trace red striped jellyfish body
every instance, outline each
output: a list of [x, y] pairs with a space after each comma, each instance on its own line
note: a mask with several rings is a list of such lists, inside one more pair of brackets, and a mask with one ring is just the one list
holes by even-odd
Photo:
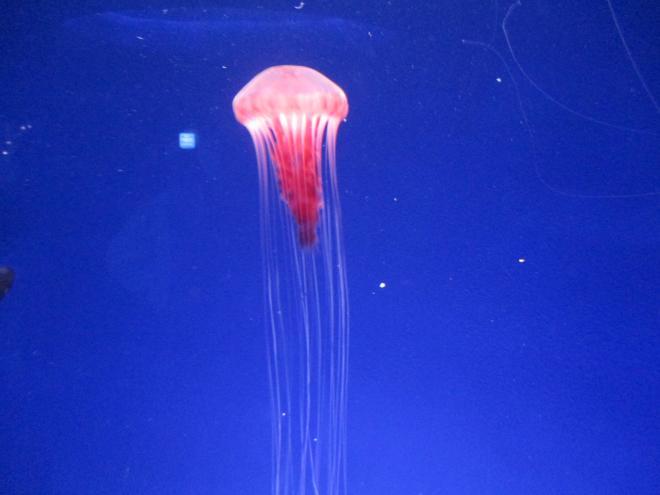
[[329, 165], [334, 168], [336, 134], [339, 124], [348, 114], [348, 101], [342, 89], [325, 76], [311, 68], [299, 66], [276, 66], [265, 70], [253, 78], [234, 98], [233, 107], [236, 119], [249, 130], [255, 145], [259, 161], [266, 164], [268, 154], [277, 174], [281, 195], [298, 227], [298, 237], [301, 245], [307, 247], [316, 244], [319, 212], [323, 205], [321, 170], [324, 141], [328, 148]]
[[272, 426], [272, 495], [346, 495], [346, 434], [349, 343], [348, 291], [335, 153], [337, 130], [349, 111], [347, 99], [341, 88], [316, 70], [299, 66], [277, 66], [265, 70], [252, 79], [234, 98], [233, 107], [236, 119], [249, 130], [256, 150], [259, 175], [262, 248]]

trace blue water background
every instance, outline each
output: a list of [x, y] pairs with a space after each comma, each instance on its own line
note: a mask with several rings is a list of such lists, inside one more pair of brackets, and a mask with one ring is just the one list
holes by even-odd
[[[0, 155], [0, 262], [16, 269], [15, 287], [0, 303], [0, 493], [9, 495], [200, 494], [267, 494], [270, 485], [270, 426], [263, 314], [256, 163], [248, 133], [232, 118], [231, 97], [259, 70], [278, 63], [306, 64], [321, 70], [345, 89], [352, 109], [339, 134], [338, 165], [347, 252], [352, 327], [349, 416], [349, 492], [354, 495], [660, 494], [660, 133], [660, 9], [651, 2], [510, 2], [308, 1], [298, 10], [296, 1], [231, 2], [206, 10], [196, 3], [169, 15], [153, 2], [20, 3], [5, 12], [0, 42], [0, 126], [6, 154]], [[179, 150], [178, 134], [186, 130], [198, 134], [196, 150]]]

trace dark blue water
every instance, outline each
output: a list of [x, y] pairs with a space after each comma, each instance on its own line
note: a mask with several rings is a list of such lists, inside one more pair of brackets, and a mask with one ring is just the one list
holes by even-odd
[[[270, 486], [270, 417], [266, 373], [256, 165], [249, 135], [232, 116], [231, 99], [262, 68], [283, 63], [304, 64], [322, 71], [345, 89], [352, 108], [339, 133], [338, 166], [346, 239], [352, 327], [349, 414], [349, 492], [356, 495], [517, 494], [660, 494], [660, 106], [660, 10], [650, 2], [409, 2], [308, 2], [297, 10], [297, 2], [243, 2], [212, 9], [120, 2], [45, 7], [31, 1], [2, 14], [0, 88], [0, 263], [16, 270], [15, 285], [0, 302], [0, 494], [267, 494]], [[195, 132], [196, 149], [179, 149], [179, 132]]]

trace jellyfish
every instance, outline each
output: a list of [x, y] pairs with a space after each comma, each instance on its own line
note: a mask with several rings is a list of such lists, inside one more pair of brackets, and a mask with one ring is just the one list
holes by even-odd
[[253, 78], [233, 99], [235, 117], [250, 133], [256, 151], [260, 188], [261, 234], [272, 416], [272, 475], [271, 494], [276, 495], [337, 495], [346, 493], [346, 429], [349, 340], [348, 296], [342, 226], [336, 170], [336, 143], [338, 127], [348, 114], [348, 101], [342, 89], [325, 76], [311, 68], [287, 65], [268, 68]]

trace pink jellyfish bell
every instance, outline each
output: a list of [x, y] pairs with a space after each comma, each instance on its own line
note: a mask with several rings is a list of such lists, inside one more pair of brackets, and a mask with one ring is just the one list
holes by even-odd
[[322, 174], [323, 146], [325, 142], [330, 170], [334, 174], [336, 136], [339, 125], [348, 113], [348, 101], [342, 89], [324, 75], [313, 69], [301, 66], [286, 65], [270, 67], [258, 74], [233, 99], [233, 110], [238, 121], [248, 129], [254, 142], [260, 167], [267, 167], [269, 156], [278, 180], [281, 195], [298, 227], [298, 238], [301, 246], [310, 247], [316, 244], [320, 210], [323, 206]]

